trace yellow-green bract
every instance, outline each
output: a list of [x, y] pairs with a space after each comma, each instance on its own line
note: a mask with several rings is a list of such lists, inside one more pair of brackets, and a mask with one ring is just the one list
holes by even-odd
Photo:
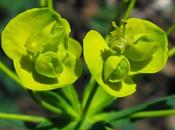
[[5, 28], [2, 34], [2, 47], [7, 56], [12, 59], [18, 76], [23, 86], [29, 89], [36, 90], [49, 90], [69, 85], [76, 81], [79, 76], [80, 76], [82, 69], [81, 63], [79, 58], [81, 54], [82, 50], [81, 45], [75, 40], [69, 37], [70, 29], [69, 23], [64, 19], [57, 13], [47, 8], [34, 8], [36, 9], [31, 9], [24, 12], [20, 14], [11, 20]]
[[164, 66], [167, 60], [167, 55], [168, 51], [167, 44], [167, 37], [165, 32], [154, 24], [148, 21], [142, 19], [134, 18], [130, 18], [123, 23], [120, 27], [111, 32], [109, 36], [107, 36], [106, 40], [96, 31], [92, 30], [88, 32], [84, 39], [84, 55], [85, 61], [91, 73], [101, 87], [102, 87], [110, 94], [117, 97], [122, 97], [127, 96], [135, 92], [136, 88], [136, 84], [132, 80], [132, 76], [136, 74], [143, 73], [154, 73], [160, 71]]

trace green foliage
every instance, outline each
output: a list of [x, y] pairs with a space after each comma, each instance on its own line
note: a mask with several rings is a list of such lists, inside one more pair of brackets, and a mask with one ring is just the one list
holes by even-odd
[[135, 92], [135, 84], [131, 78], [134, 74], [145, 73], [154, 73], [160, 71], [164, 66], [167, 60], [167, 55], [168, 51], [167, 44], [167, 37], [165, 32], [158, 27], [152, 23], [148, 21], [136, 18], [132, 18], [122, 22], [124, 23], [118, 28], [115, 24], [115, 30], [110, 33], [105, 40], [98, 32], [92, 30], [88, 33], [84, 39], [84, 55], [86, 63], [91, 73], [99, 84], [101, 86], [110, 94], [114, 96], [119, 97], [127, 96]]
[[[122, 4], [129, 2], [129, 6], [119, 27], [113, 22], [112, 24], [114, 28], [104, 39], [99, 32], [92, 30], [88, 32], [83, 41], [83, 48], [85, 61], [92, 75], [91, 79], [84, 92], [82, 101], [80, 101], [77, 93], [72, 84], [78, 79], [82, 71], [82, 65], [80, 59], [82, 52], [82, 48], [79, 42], [69, 36], [71, 30], [68, 21], [60, 16], [57, 12], [53, 11], [52, 0], [40, 0], [41, 7], [47, 6], [50, 8], [38, 8], [30, 9], [18, 15], [9, 22], [2, 33], [2, 48], [6, 54], [13, 62], [17, 75], [13, 74], [2, 62], [0, 68], [4, 72], [19, 84], [27, 88], [30, 95], [34, 101], [44, 108], [54, 113], [55, 115], [47, 118], [34, 116], [14, 115], [0, 113], [0, 118], [23, 120], [25, 121], [38, 122], [33, 126], [28, 125], [29, 129], [40, 130], [99, 130], [112, 130], [121, 127], [126, 130], [134, 129], [133, 119], [140, 118], [154, 117], [167, 115], [175, 113], [174, 106], [174, 96], [166, 97], [141, 104], [124, 110], [118, 111], [114, 110], [109, 112], [108, 108], [118, 97], [122, 97], [130, 95], [136, 91], [136, 85], [132, 79], [134, 75], [144, 73], [154, 73], [160, 71], [164, 66], [168, 58], [167, 37], [165, 32], [153, 23], [139, 18], [128, 18], [135, 4], [135, 0], [127, 1], [122, 1]], [[116, 10], [116, 7], [101, 12], [96, 20], [102, 20], [104, 24], [109, 23], [104, 16], [109, 17], [110, 22], [115, 15], [108, 12], [112, 10]], [[163, 104], [167, 109], [172, 108], [169, 110], [160, 110], [155, 112], [155, 106], [159, 103]], [[104, 28], [94, 22], [97, 28]], [[106, 30], [109, 30], [110, 26], [108, 24]], [[1, 111], [3, 111], [3, 107], [0, 107]], [[19, 126], [24, 127], [21, 123]], [[117, 14], [119, 18], [121, 14]], [[152, 111], [149, 111], [151, 107]], [[6, 118], [4, 115], [8, 115]]]
[[[125, 109], [120, 111], [113, 111], [106, 113], [102, 113], [98, 115], [94, 118], [94, 120], [103, 121], [110, 125], [111, 127], [116, 128], [123, 126], [125, 126], [132, 123], [132, 122], [137, 121], [137, 118], [134, 118], [134, 114], [139, 112], [142, 111], [148, 111], [148, 112], [152, 110], [161, 110], [161, 108], [156, 107], [161, 104], [164, 108], [168, 110], [169, 109], [174, 108], [174, 103], [171, 101], [174, 101], [175, 97], [174, 94], [173, 96], [169, 96], [157, 99], [152, 100], [145, 103], [134, 106], [130, 108]], [[154, 115], [149, 115], [152, 116]], [[142, 118], [141, 116], [140, 118]], [[134, 119], [136, 120], [133, 120]]]
[[81, 52], [81, 47], [78, 42], [73, 39], [69, 37], [70, 30], [69, 23], [64, 19], [57, 13], [46, 8], [34, 8], [36, 9], [31, 9], [27, 11], [20, 14], [11, 20], [4, 30], [2, 34], [2, 47], [6, 54], [13, 60], [16, 71], [24, 87], [34, 90], [48, 90], [57, 88], [65, 86], [71, 84], [77, 80], [80, 75], [82, 70], [81, 63], [79, 59]]

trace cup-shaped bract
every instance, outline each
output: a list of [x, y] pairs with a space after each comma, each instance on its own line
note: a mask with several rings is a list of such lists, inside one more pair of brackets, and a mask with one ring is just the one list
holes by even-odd
[[105, 40], [103, 38], [98, 32], [91, 30], [92, 31], [88, 32], [84, 39], [83, 43], [84, 47], [84, 55], [85, 61], [91, 73], [101, 87], [102, 87], [110, 94], [117, 97], [122, 97], [127, 96], [135, 92], [135, 88], [136, 86], [134, 82], [132, 80], [127, 74], [129, 70], [129, 66], [128, 62], [126, 58], [122, 56], [113, 55]]
[[[131, 18], [127, 20], [126, 19], [125, 30], [125, 37], [133, 37], [133, 38], [130, 42], [128, 46], [125, 50], [124, 54], [128, 59], [130, 63], [130, 74], [145, 73], [154, 73], [160, 71], [165, 66], [168, 56], [168, 45], [167, 36], [165, 32], [160, 28], [154, 24], [146, 20], [141, 19], [137, 18]], [[123, 25], [119, 28], [122, 29], [124, 25]]]
[[29, 89], [34, 90], [38, 90], [38, 91], [55, 89], [61, 87], [72, 84], [74, 82], [75, 82], [80, 75], [82, 70], [80, 59], [79, 60], [82, 50], [81, 45], [75, 40], [69, 37], [70, 29], [69, 23], [56, 12], [47, 8], [35, 8], [26, 11], [20, 14], [11, 20], [7, 25], [2, 33], [2, 47], [7, 56], [13, 60], [16, 72], [23, 86]]
[[131, 77], [136, 74], [143, 73], [154, 73], [160, 71], [164, 66], [167, 60], [168, 55], [167, 38], [166, 33], [156, 25], [148, 21], [136, 18], [130, 18], [123, 23], [119, 28], [116, 27], [114, 31], [112, 31], [106, 38], [106, 42], [103, 38], [98, 32], [92, 30], [88, 32], [84, 39], [84, 55], [86, 63], [91, 73], [94, 77], [100, 86], [101, 86], [110, 94], [114, 96], [119, 97], [127, 96], [133, 93], [135, 90], [136, 84], [132, 81]]

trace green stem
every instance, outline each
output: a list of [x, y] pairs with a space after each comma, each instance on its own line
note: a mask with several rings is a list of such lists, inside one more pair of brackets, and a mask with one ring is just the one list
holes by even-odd
[[45, 1], [47, 0], [39, 0], [39, 3], [41, 7], [46, 7], [47, 2]]
[[167, 36], [168, 36], [174, 32], [175, 30], [175, 23], [173, 23], [167, 30]]
[[167, 116], [175, 115], [175, 109], [168, 109], [166, 110], [157, 110], [147, 111], [143, 111], [127, 115], [123, 114], [126, 116], [119, 116], [115, 118], [110, 118], [113, 117], [113, 116], [118, 114], [121, 112], [116, 113], [118, 112], [109, 112], [111, 113], [107, 112], [98, 114], [91, 119], [92, 122], [94, 123], [99, 122], [103, 122], [101, 121], [109, 123], [112, 120], [119, 120], [127, 117], [128, 119], [128, 117], [133, 118], [153, 118]]
[[62, 88], [61, 89], [66, 97], [69, 101], [74, 109], [77, 113], [80, 113], [80, 107], [81, 109], [80, 104], [80, 103], [78, 95], [76, 91], [76, 90], [73, 85], [69, 85], [71, 86], [67, 86]]
[[42, 102], [41, 100], [39, 104], [44, 108], [45, 108], [50, 111], [57, 114], [61, 114], [62, 112], [60, 109], [42, 100]]
[[8, 113], [0, 113], [0, 119], [4, 119], [15, 120], [19, 120], [31, 122], [35, 123], [39, 123], [43, 122], [48, 121], [46, 118], [37, 116], [25, 115], [12, 114]]
[[[121, 0], [118, 4], [118, 9], [117, 7], [116, 14], [114, 20], [117, 24], [118, 25], [120, 25], [120, 20], [123, 15], [123, 11], [124, 13], [125, 7], [124, 9], [126, 2], [123, 0]], [[113, 27], [112, 25], [109, 31], [110, 33], [112, 29], [113, 31]]]
[[53, 0], [39, 0], [40, 6], [43, 7], [47, 7], [52, 10], [53, 10]]
[[72, 117], [75, 119], [77, 119], [79, 117], [79, 113], [77, 113], [75, 109], [72, 108], [72, 107], [62, 96], [50, 91], [51, 92], [46, 92], [49, 93], [54, 96], [54, 97], [58, 99], [58, 101], [61, 101], [55, 104], [56, 106], [61, 108], [67, 112], [65, 113], [67, 113]]
[[14, 73], [5, 65], [0, 61], [0, 70], [3, 72], [13, 80], [17, 83], [21, 85], [21, 83], [19, 79], [18, 78], [15, 73]]
[[49, 0], [47, 1], [48, 3], [48, 8], [52, 10], [53, 10], [53, 0]]
[[32, 98], [37, 104], [46, 109], [52, 112], [57, 114], [61, 114], [62, 113], [61, 109], [58, 108], [48, 103], [43, 100], [42, 100], [36, 96], [34, 92], [30, 90], [28, 90], [28, 92]]
[[[40, 100], [34, 96], [34, 95], [30, 90], [28, 91], [33, 100], [41, 106], [55, 113], [60, 114], [61, 112], [61, 110], [56, 107], [53, 106], [42, 100]], [[17, 83], [20, 85], [21, 85], [21, 83], [17, 76], [15, 75], [17, 74], [15, 74], [5, 65], [0, 61], [0, 70], [3, 72]]]
[[84, 127], [91, 126], [97, 121], [92, 119], [94, 118], [94, 116], [98, 113], [104, 110], [107, 106], [111, 105], [111, 104], [116, 98], [110, 95], [100, 86], [95, 86], [91, 91], [90, 95], [89, 96], [84, 109], [83, 108], [83, 113], [82, 118], [80, 122], [78, 128], [77, 126], [77, 130], [84, 130]]
[[70, 86], [70, 89], [72, 97], [73, 106], [75, 110], [79, 113], [81, 112], [80, 109], [81, 111], [80, 107], [81, 109], [80, 105], [81, 107], [78, 95], [75, 89], [74, 90], [74, 86]]
[[91, 102], [92, 101], [94, 96], [97, 89], [96, 82], [94, 78], [92, 76], [88, 84], [89, 85], [87, 85], [83, 95], [82, 108], [82, 112], [80, 116], [81, 116], [79, 122], [76, 126], [75, 129], [77, 130], [81, 130], [83, 127], [85, 123], [86, 125], [86, 120], [88, 112]]
[[88, 84], [85, 88], [84, 95], [83, 93], [82, 107], [84, 108], [87, 102], [89, 96], [93, 88], [95, 87], [96, 83], [95, 79], [92, 77], [91, 78]]
[[168, 53], [168, 56], [171, 57], [175, 55], [175, 47], [174, 47], [170, 49]]
[[148, 118], [159, 117], [166, 116], [175, 115], [175, 109], [170, 109], [166, 110], [162, 110], [148, 111], [144, 111], [136, 113], [130, 116], [132, 118]]
[[132, 11], [135, 6], [136, 0], [131, 0], [127, 9], [126, 13], [124, 15], [124, 20], [128, 19], [131, 14]]
[[90, 93], [86, 102], [85, 106], [83, 110], [83, 114], [85, 117], [88, 112], [90, 107], [90, 105], [93, 99], [98, 87], [97, 86], [93, 87], [93, 88]]

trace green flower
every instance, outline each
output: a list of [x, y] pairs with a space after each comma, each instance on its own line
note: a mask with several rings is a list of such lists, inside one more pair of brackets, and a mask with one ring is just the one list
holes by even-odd
[[24, 87], [34, 90], [49, 90], [65, 86], [71, 84], [77, 80], [81, 73], [82, 69], [81, 63], [79, 58], [81, 54], [82, 49], [79, 43], [75, 40], [69, 37], [70, 29], [69, 23], [64, 19], [57, 13], [47, 8], [34, 8], [36, 9], [31, 9], [24, 12], [20, 14], [11, 20], [5, 28], [2, 34], [2, 47], [7, 56], [12, 59], [17, 73]]
[[118, 28], [113, 31], [106, 37], [106, 41], [98, 32], [92, 30], [88, 32], [84, 39], [84, 53], [85, 61], [91, 73], [98, 83], [101, 86], [110, 94], [114, 96], [119, 97], [127, 96], [135, 92], [136, 88], [136, 84], [132, 80], [132, 76], [136, 74], [143, 73], [154, 73], [160, 71], [164, 66], [167, 60], [168, 54], [167, 56], [168, 51], [167, 44], [167, 38], [166, 33], [157, 26], [152, 23], [148, 21], [136, 18], [131, 18], [126, 21]]

